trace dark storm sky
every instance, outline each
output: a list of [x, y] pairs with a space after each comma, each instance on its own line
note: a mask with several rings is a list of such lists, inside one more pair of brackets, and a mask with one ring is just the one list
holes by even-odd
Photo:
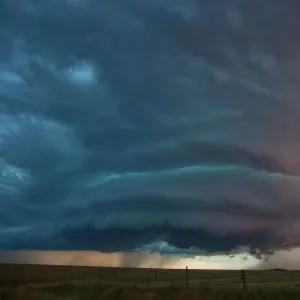
[[193, 253], [199, 249], [210, 253], [229, 252], [241, 246], [249, 247], [250, 252], [265, 252], [299, 245], [300, 228], [300, 141], [299, 137], [300, 117], [300, 2], [291, 0], [246, 1], [238, 0], [0, 0], [0, 249], [67, 249], [111, 251], [136, 251], [151, 250], [166, 253]]

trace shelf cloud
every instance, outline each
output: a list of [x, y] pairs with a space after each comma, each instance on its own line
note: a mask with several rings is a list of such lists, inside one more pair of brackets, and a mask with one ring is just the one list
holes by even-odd
[[193, 255], [200, 253], [225, 254], [243, 247], [256, 256], [299, 246], [300, 224], [300, 152], [299, 132], [300, 121], [299, 91], [300, 41], [298, 36], [300, 4], [292, 0], [267, 2], [226, 0], [222, 1], [167, 0], [153, 1], [63, 0], [59, 1], [3, 0], [0, 7], [0, 250], [79, 250], [111, 252], [150, 252], [168, 254]]

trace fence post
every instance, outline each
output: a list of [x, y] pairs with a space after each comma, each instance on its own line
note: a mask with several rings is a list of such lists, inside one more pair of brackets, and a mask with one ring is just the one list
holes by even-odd
[[186, 266], [185, 278], [186, 288], [188, 287], [188, 266]]
[[247, 291], [246, 281], [245, 272], [243, 268], [242, 273], [242, 279], [243, 287], [244, 291]]

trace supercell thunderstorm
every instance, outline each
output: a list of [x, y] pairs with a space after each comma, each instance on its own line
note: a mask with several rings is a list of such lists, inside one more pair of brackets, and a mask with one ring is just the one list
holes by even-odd
[[268, 253], [273, 250], [298, 246], [300, 238], [300, 99], [300, 40], [298, 35], [300, 7], [299, 1], [175, 0], [136, 1], [104, 0], [1, 0], [0, 8], [0, 249], [18, 249], [128, 251], [154, 250], [164, 253], [189, 253], [197, 250], [212, 253], [226, 253], [245, 246], [250, 253]]

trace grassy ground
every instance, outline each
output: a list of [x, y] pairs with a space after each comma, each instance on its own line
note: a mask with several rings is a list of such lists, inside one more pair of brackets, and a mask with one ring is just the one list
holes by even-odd
[[287, 299], [300, 300], [300, 271], [246, 271], [247, 292], [243, 291], [240, 271], [224, 271], [188, 270], [188, 288], [185, 287], [185, 270], [126, 269], [122, 268], [101, 268], [21, 265], [0, 265], [0, 300], [24, 300], [28, 299], [37, 300], [67, 299], [71, 300], [90, 299], [130, 300], [141, 299], [157, 300], [170, 299], [178, 300], [209, 299], [225, 300], [246, 299], [278, 299], [282, 300]]
[[156, 287], [134, 286], [130, 285], [126, 286], [114, 286], [101, 284], [91, 283], [80, 284], [76, 283], [60, 283], [55, 285], [25, 286], [14, 287], [3, 289], [0, 296], [4, 300], [57, 300], [61, 299], [76, 300], [98, 300], [102, 299], [113, 300], [192, 300], [200, 299], [207, 300], [236, 300], [240, 299], [259, 300], [295, 300], [300, 299], [300, 292], [298, 288], [278, 287], [251, 288], [245, 293], [241, 288], [235, 287], [217, 287], [213, 288], [208, 286], [202, 286], [189, 288], [173, 285], [162, 287]]

